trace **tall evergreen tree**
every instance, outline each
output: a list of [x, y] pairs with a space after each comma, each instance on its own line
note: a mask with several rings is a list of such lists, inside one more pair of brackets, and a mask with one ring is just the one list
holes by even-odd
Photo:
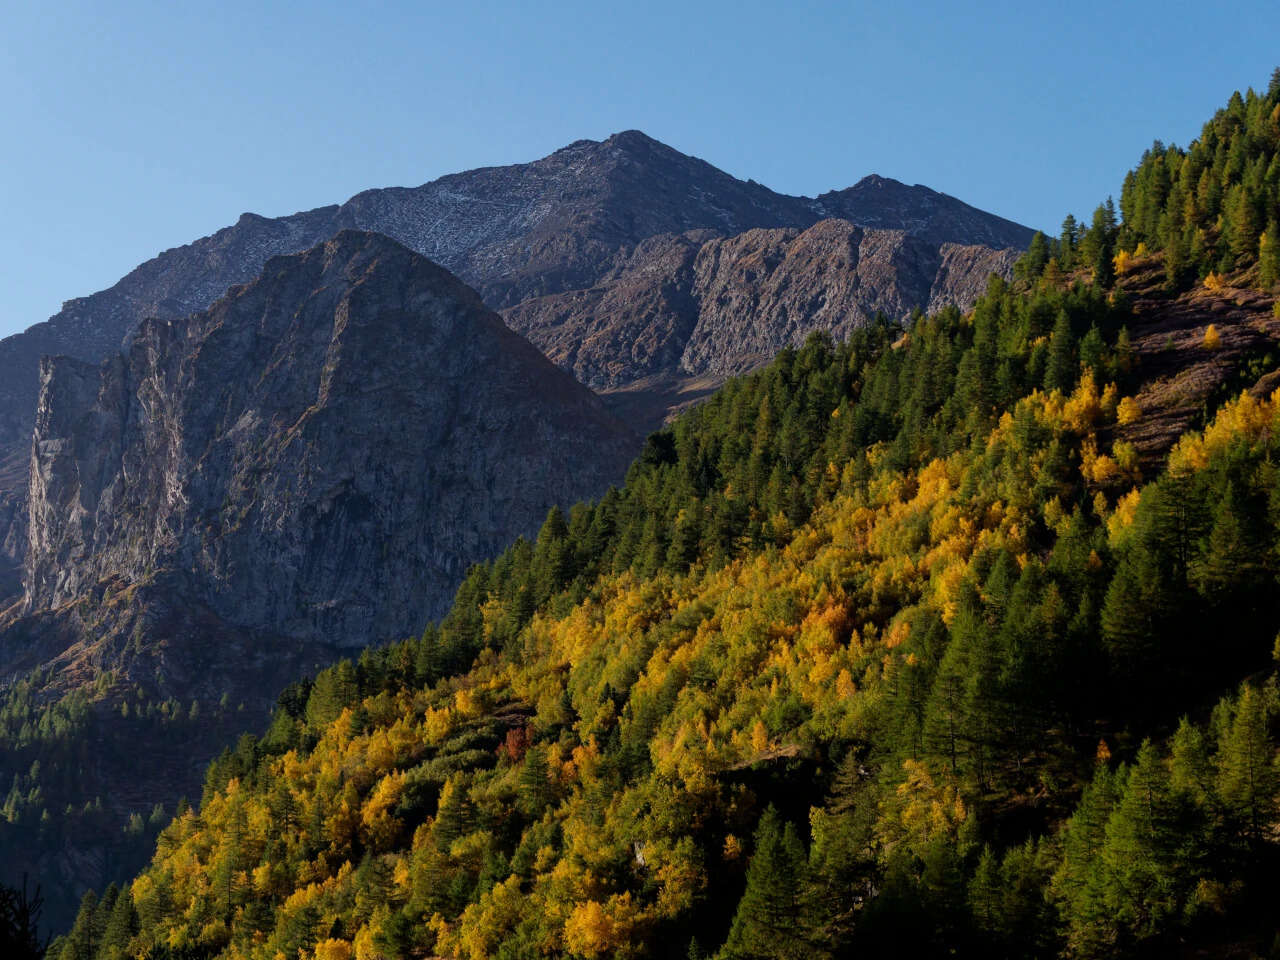
[[798, 960], [812, 956], [801, 925], [802, 899], [805, 865], [805, 853], [794, 826], [789, 823], [784, 826], [775, 808], [770, 806], [762, 816], [755, 834], [754, 850], [748, 867], [746, 888], [737, 908], [727, 940], [720, 954], [725, 960], [767, 958], [782, 960]]
[[1280, 280], [1280, 223], [1274, 217], [1268, 221], [1264, 234], [1260, 237], [1258, 253], [1259, 275], [1259, 284], [1262, 290], [1271, 291]]
[[1231, 816], [1252, 845], [1257, 846], [1274, 819], [1280, 782], [1277, 777], [1276, 752], [1268, 731], [1268, 705], [1266, 696], [1251, 685], [1244, 685], [1234, 706], [1234, 713], [1230, 728], [1219, 750], [1218, 794]]
[[1105, 873], [1105, 901], [1117, 928], [1140, 941], [1156, 934], [1168, 918], [1175, 916], [1180, 908], [1187, 878], [1180, 875], [1180, 865], [1176, 853], [1180, 846], [1174, 820], [1168, 771], [1155, 746], [1148, 740], [1143, 743], [1133, 764], [1128, 770], [1122, 794], [1107, 823], [1105, 843], [1101, 852]]
[[1045, 374], [1044, 385], [1045, 390], [1057, 390], [1068, 393], [1075, 387], [1077, 368], [1075, 354], [1075, 339], [1073, 335], [1069, 315], [1064, 311], [1060, 311], [1055, 321], [1050, 341], [1048, 363]]
[[45, 955], [46, 941], [42, 940], [39, 930], [43, 901], [39, 888], [29, 895], [24, 881], [22, 889], [15, 889], [0, 885], [0, 956], [14, 960], [38, 960]]

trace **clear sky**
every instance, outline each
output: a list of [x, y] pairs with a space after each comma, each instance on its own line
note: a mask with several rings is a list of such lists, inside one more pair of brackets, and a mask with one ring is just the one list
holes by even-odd
[[365, 187], [417, 184], [463, 168], [536, 159], [573, 140], [636, 128], [732, 173], [796, 195], [842, 188], [871, 172], [929, 186], [1030, 226], [1056, 228], [1067, 211], [1087, 216], [1156, 137], [1185, 144], [1234, 88], [1265, 87], [1280, 58], [1280, 1], [1243, 0], [1227, 5], [1178, 2], [966, 3], [673, 2], [449, 2], [321, 3], [8, 0], [0, 6], [0, 336], [47, 318], [63, 300], [105, 288], [144, 259], [234, 222], [242, 211], [278, 215], [344, 200]]

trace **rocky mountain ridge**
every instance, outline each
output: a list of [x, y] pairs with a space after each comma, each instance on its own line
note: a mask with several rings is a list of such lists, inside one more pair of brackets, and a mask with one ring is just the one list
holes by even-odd
[[840, 340], [880, 312], [897, 320], [918, 307], [931, 311], [951, 302], [967, 308], [984, 289], [991, 274], [1010, 275], [1018, 251], [974, 245], [938, 244], [901, 230], [867, 229], [845, 220], [828, 219], [807, 228], [753, 229], [728, 238], [702, 232], [654, 237], [640, 244], [593, 288], [531, 299], [503, 311], [504, 319], [580, 380], [597, 390], [614, 390], [651, 376], [724, 379], [771, 359], [782, 347], [798, 345], [813, 330], [827, 330]]
[[[381, 234], [344, 231], [307, 251], [269, 259], [259, 279], [233, 287], [206, 311], [141, 323], [126, 350], [98, 363], [67, 357], [44, 358], [30, 454], [30, 502], [21, 528], [28, 529], [23, 598], [0, 613], [0, 776], [9, 791], [0, 824], [0, 883], [20, 881], [23, 871], [45, 878], [53, 918], [63, 917], [86, 883], [105, 884], [139, 851], [120, 830], [130, 817], [199, 793], [202, 768], [226, 739], [260, 725], [282, 688], [370, 645], [412, 637], [444, 612], [467, 568], [539, 529], [550, 506], [595, 497], [622, 478], [641, 441], [589, 391], [512, 330], [453, 274]], [[40, 769], [39, 790], [10, 788]], [[14, 811], [35, 805], [34, 820]]]
[[[0, 469], [0, 597], [11, 595], [25, 548], [25, 466], [39, 387], [39, 360], [44, 355], [63, 355], [96, 364], [120, 347], [145, 318], [175, 319], [208, 307], [232, 285], [252, 280], [272, 256], [300, 252], [348, 228], [383, 233], [439, 263], [476, 288], [489, 306], [507, 310], [511, 323], [538, 311], [520, 308], [531, 300], [595, 287], [637, 257], [651, 238], [690, 233], [725, 239], [756, 228], [805, 230], [832, 216], [866, 228], [898, 230], [936, 250], [947, 244], [1024, 248], [1032, 231], [931, 190], [872, 175], [850, 187], [813, 198], [785, 196], [752, 181], [743, 181], [633, 130], [600, 141], [580, 140], [532, 163], [483, 168], [446, 176], [418, 187], [367, 190], [342, 203], [278, 218], [246, 213], [233, 225], [200, 240], [164, 252], [135, 269], [109, 289], [67, 302], [56, 316], [0, 342], [0, 462], [17, 461], [18, 470]], [[635, 343], [617, 343], [619, 355], [569, 367], [602, 367], [596, 382], [618, 382], [628, 371], [661, 367], [660, 357], [645, 355], [648, 340], [665, 340], [661, 310], [649, 318], [658, 328], [647, 330], [644, 315], [631, 304], [605, 325], [638, 330]], [[745, 352], [752, 354], [787, 337], [766, 337]], [[917, 282], [903, 288], [914, 296], [926, 285]], [[529, 333], [546, 321], [530, 319]], [[688, 311], [675, 310], [687, 326]]]
[[570, 504], [619, 481], [639, 441], [592, 395], [489, 312], [477, 295], [445, 270], [379, 234], [346, 231], [304, 253], [270, 259], [260, 280], [233, 288], [210, 309], [177, 321], [152, 319], [141, 325], [127, 352], [97, 365], [66, 357], [45, 360], [33, 445], [23, 617], [71, 609], [83, 601], [95, 610], [132, 589], [164, 582], [164, 593], [233, 628], [304, 643], [322, 637], [338, 647], [356, 648], [416, 633], [443, 612], [464, 569], [538, 527], [550, 503]]

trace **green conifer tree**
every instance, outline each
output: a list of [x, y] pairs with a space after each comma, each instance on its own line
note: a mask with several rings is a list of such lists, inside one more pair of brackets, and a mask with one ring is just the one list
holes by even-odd
[[805, 853], [793, 824], [783, 825], [777, 812], [771, 805], [764, 813], [756, 830], [754, 850], [748, 869], [746, 889], [740, 901], [725, 944], [720, 955], [724, 958], [777, 958], [781, 960], [800, 960], [813, 955], [806, 944], [800, 921], [802, 910], [801, 897], [805, 866]]
[[1280, 281], [1280, 224], [1274, 216], [1268, 222], [1264, 233], [1259, 242], [1258, 254], [1259, 276], [1259, 287], [1265, 291], [1271, 291]]
[[552, 799], [552, 792], [548, 769], [546, 747], [537, 743], [526, 752], [517, 787], [517, 808], [524, 817], [533, 820], [539, 819]]
[[1077, 366], [1075, 352], [1075, 338], [1072, 332], [1070, 319], [1065, 311], [1060, 311], [1055, 321], [1050, 341], [1048, 363], [1045, 374], [1044, 385], [1045, 390], [1058, 390], [1068, 394], [1074, 388], [1077, 377]]
[[1218, 753], [1218, 794], [1230, 817], [1254, 847], [1259, 845], [1275, 814], [1280, 781], [1277, 777], [1275, 749], [1268, 731], [1268, 702], [1263, 693], [1250, 685], [1244, 685], [1236, 701], [1232, 722]]
[[1113, 920], [1121, 931], [1140, 941], [1155, 935], [1166, 920], [1178, 913], [1187, 877], [1179, 875], [1180, 864], [1176, 856], [1180, 839], [1175, 828], [1168, 770], [1154, 745], [1148, 740], [1143, 742], [1133, 764], [1128, 770], [1123, 792], [1107, 824], [1105, 843], [1100, 854], [1105, 868], [1105, 902]]

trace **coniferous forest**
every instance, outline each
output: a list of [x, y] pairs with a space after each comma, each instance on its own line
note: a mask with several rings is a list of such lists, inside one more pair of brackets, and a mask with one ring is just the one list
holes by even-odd
[[[86, 894], [74, 923], [49, 946], [51, 960], [243, 958], [659, 958], [1280, 956], [1280, 394], [1253, 388], [1272, 368], [1255, 360], [1204, 404], [1193, 427], [1154, 446], [1134, 439], [1158, 417], [1135, 400], [1152, 374], [1133, 334], [1160, 305], [1247, 291], [1275, 298], [1280, 274], [1280, 69], [1264, 93], [1234, 94], [1187, 149], [1155, 143], [1088, 223], [1068, 217], [1058, 238], [1037, 234], [1009, 283], [994, 277], [974, 308], [865, 325], [844, 343], [816, 334], [651, 434], [623, 484], [594, 502], [551, 511], [537, 536], [470, 570], [448, 615], [418, 636], [347, 659], [283, 691], [268, 728], [242, 736], [208, 767], [202, 792], [163, 825], [142, 823], [151, 859], [131, 882]], [[0, 717], [6, 744], [36, 735], [17, 691]], [[4, 801], [20, 817], [42, 774], [35, 769]], [[1221, 348], [1208, 313], [1200, 352]]]

